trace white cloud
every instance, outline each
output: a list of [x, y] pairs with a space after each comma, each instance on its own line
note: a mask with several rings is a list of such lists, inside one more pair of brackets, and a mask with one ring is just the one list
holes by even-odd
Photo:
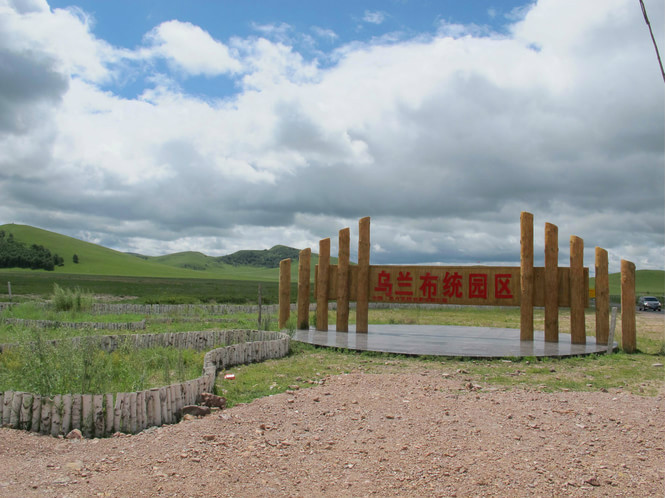
[[[132, 52], [108, 45], [91, 34], [91, 20], [79, 12], [38, 10], [26, 15], [0, 2], [0, 53], [16, 62], [12, 81], [32, 81], [34, 86], [0, 84], [0, 102], [8, 125], [0, 117], [0, 217], [75, 234], [81, 231], [117, 247], [147, 253], [199, 250], [216, 254], [281, 244], [317, 249], [318, 238], [332, 237], [345, 225], [356, 231], [358, 217], [371, 215], [375, 262], [444, 261], [450, 263], [519, 260], [519, 211], [526, 210], [536, 214], [536, 250], [542, 252], [542, 226], [547, 220], [560, 226], [561, 263], [565, 265], [567, 236], [583, 236], [589, 256], [596, 245], [609, 249], [615, 269], [621, 257], [634, 259], [639, 268], [662, 268], [664, 256], [664, 97], [651, 42], [640, 12], [630, 0], [542, 1], [523, 14], [505, 37], [477, 30], [474, 26], [444, 27], [437, 34], [399, 41], [349, 44], [335, 51], [335, 64], [325, 69], [305, 58], [288, 38], [291, 26], [262, 27], [264, 37], [232, 38], [225, 45], [198, 26], [173, 20], [159, 25], [146, 36], [146, 45]], [[162, 57], [187, 76], [224, 74], [238, 85], [238, 93], [221, 100], [197, 98], [182, 91], [173, 75], [142, 66], [150, 85], [136, 98], [121, 97], [102, 85], [127, 69], [122, 65]], [[665, 17], [661, 2], [646, 5], [660, 41]], [[13, 97], [16, 86], [25, 90], [23, 100]]]
[[323, 39], [332, 40], [336, 40], [338, 37], [334, 30], [330, 29], [323, 28], [315, 26], [310, 29], [316, 34], [316, 36]]
[[369, 23], [379, 25], [385, 21], [386, 17], [385, 12], [379, 11], [371, 11], [367, 10], [364, 12], [363, 21]]
[[82, 78], [92, 82], [101, 83], [109, 81], [113, 76], [106, 64], [118, 59], [118, 53], [107, 43], [94, 37], [90, 32], [93, 21], [91, 17], [78, 8], [56, 9], [52, 12], [42, 2], [18, 2], [16, 11], [6, 0], [0, 3], [0, 45], [21, 52], [30, 52], [35, 56], [48, 57], [55, 62], [59, 70], [66, 74]]
[[187, 22], [173, 20], [162, 23], [145, 36], [151, 46], [143, 55], [164, 57], [188, 74], [213, 76], [228, 73], [235, 73], [241, 71], [242, 65], [231, 53], [226, 45], [214, 39], [210, 34], [199, 27]]

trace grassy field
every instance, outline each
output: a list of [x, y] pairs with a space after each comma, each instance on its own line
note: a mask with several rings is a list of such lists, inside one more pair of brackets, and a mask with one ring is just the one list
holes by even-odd
[[[650, 295], [662, 298], [665, 294], [665, 272], [661, 270], [637, 270], [635, 278], [636, 280], [636, 295]], [[620, 273], [614, 273], [609, 275], [610, 294], [617, 296], [621, 294], [621, 277]], [[590, 288], [593, 288], [595, 284], [595, 278], [590, 278]]]
[[[549, 391], [570, 390], [625, 389], [638, 394], [653, 395], [665, 388], [665, 378], [662, 367], [653, 366], [665, 361], [665, 324], [660, 313], [637, 313], [638, 353], [631, 354], [594, 355], [580, 358], [550, 359], [523, 358], [519, 359], [479, 360], [429, 357], [415, 357], [320, 348], [294, 342], [292, 354], [286, 358], [257, 364], [238, 366], [231, 371], [237, 376], [235, 382], [226, 381], [221, 374], [217, 385], [218, 393], [228, 397], [230, 405], [246, 402], [257, 397], [314, 385], [326, 376], [352, 372], [397, 374], [407, 371], [430, 371], [460, 379], [460, 386], [472, 381], [486, 388], [530, 388]], [[519, 327], [519, 310], [514, 308], [470, 308], [459, 308], [370, 310], [369, 323], [391, 323]], [[258, 328], [255, 314], [240, 313], [218, 317], [202, 314], [194, 321], [179, 321], [179, 317], [147, 317], [147, 332], [165, 332], [222, 328]], [[0, 342], [13, 342], [21, 337], [36, 332], [2, 324], [0, 328]], [[80, 335], [80, 331], [60, 329], [44, 329], [38, 332], [44, 338]], [[560, 332], [569, 332], [570, 317], [566, 309], [560, 312]], [[586, 315], [587, 335], [593, 335], [596, 314], [590, 309]], [[542, 310], [535, 310], [536, 328], [542, 328], [544, 318]], [[158, 383], [163, 372], [158, 369], [149, 376]], [[271, 317], [268, 328], [276, 330], [276, 317]], [[621, 344], [619, 315], [616, 340]], [[118, 364], [138, 361], [129, 359], [115, 359]], [[92, 319], [96, 316], [82, 313], [80, 319]], [[27, 314], [34, 316], [29, 305], [24, 305]], [[329, 315], [330, 322], [334, 323], [335, 313]], [[5, 382], [5, 388], [19, 388]], [[124, 318], [133, 320], [140, 317], [132, 315]], [[21, 311], [15, 311], [12, 316], [21, 316]], [[355, 315], [351, 313], [350, 322], [354, 323]], [[92, 333], [104, 334], [103, 329]]]
[[194, 351], [160, 347], [147, 349], [136, 349], [127, 345], [109, 354], [99, 349], [91, 336], [86, 337], [79, 347], [73, 347], [70, 341], [62, 340], [55, 344], [47, 342], [39, 330], [25, 329], [18, 345], [0, 354], [0, 392], [7, 390], [16, 390], [45, 395], [74, 393], [91, 394], [138, 391], [193, 379], [201, 375], [204, 354]]
[[[395, 375], [395, 382], [399, 383], [399, 374], [406, 372], [427, 372], [458, 380], [461, 391], [467, 391], [469, 383], [480, 389], [533, 389], [546, 392], [563, 391], [623, 390], [642, 395], [655, 395], [665, 391], [665, 377], [662, 365], [665, 361], [665, 322], [660, 314], [638, 313], [637, 318], [637, 338], [638, 352], [634, 354], [619, 353], [558, 359], [550, 358], [493, 359], [463, 359], [356, 352], [341, 349], [321, 348], [295, 342], [292, 354], [287, 358], [233, 368], [229, 372], [235, 373], [235, 380], [230, 381], [219, 375], [217, 385], [218, 393], [227, 397], [229, 405], [248, 402], [256, 398], [289, 390], [307, 388], [318, 384], [328, 376], [352, 373]], [[370, 310], [369, 323], [395, 323], [514, 327], [519, 328], [519, 311], [507, 308], [501, 309], [462, 308], [431, 310]], [[569, 332], [570, 315], [563, 310], [560, 315], [560, 332]], [[587, 335], [593, 335], [596, 315], [591, 311], [586, 313]], [[615, 340], [621, 345], [621, 316], [618, 316]], [[542, 327], [543, 313], [537, 310], [535, 318], [537, 327]], [[334, 323], [334, 313], [328, 316]]]
[[[45, 298], [51, 294], [54, 283], [64, 287], [79, 287], [93, 293], [128, 298], [130, 302], [173, 304], [202, 303], [258, 303], [258, 286], [261, 285], [263, 304], [274, 304], [278, 303], [278, 281], [236, 280], [191, 278], [144, 277], [92, 275], [72, 275], [41, 271], [0, 271], [0, 301], [9, 301], [7, 282], [11, 282], [12, 295], [17, 296], [27, 295]], [[296, 296], [296, 284], [292, 283], [292, 295]]]

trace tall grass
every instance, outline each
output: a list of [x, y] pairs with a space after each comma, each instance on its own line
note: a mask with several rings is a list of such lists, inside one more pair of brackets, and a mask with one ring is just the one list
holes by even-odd
[[90, 310], [94, 301], [92, 294], [84, 291], [81, 288], [77, 287], [73, 290], [60, 287], [56, 282], [53, 287], [52, 304], [56, 311], [63, 311], [82, 312]]
[[21, 343], [0, 355], [0, 390], [18, 390], [43, 395], [50, 395], [71, 393], [92, 394], [111, 392], [129, 392], [162, 386], [195, 378], [201, 375], [204, 353], [194, 351], [160, 347], [148, 349], [134, 349], [127, 340], [117, 351], [107, 353], [99, 348], [99, 338], [89, 333], [83, 336], [78, 344], [64, 337], [57, 341], [47, 340], [39, 329], [25, 329]]

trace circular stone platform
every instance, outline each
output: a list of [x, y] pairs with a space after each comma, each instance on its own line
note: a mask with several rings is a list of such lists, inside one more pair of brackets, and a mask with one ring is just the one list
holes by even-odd
[[[607, 352], [607, 345], [597, 345], [594, 337], [586, 337], [587, 344], [571, 344], [571, 336], [567, 334], [559, 334], [559, 343], [544, 342], [544, 331], [534, 331], [534, 341], [520, 341], [520, 329], [480, 327], [421, 325], [369, 325], [369, 332], [357, 334], [353, 325], [349, 325], [349, 332], [336, 332], [332, 323], [328, 332], [324, 332], [313, 330], [297, 330], [292, 339], [319, 346], [335, 347], [355, 350], [418, 355], [485, 358], [526, 357], [563, 357], [584, 355]], [[613, 347], [618, 347], [614, 342]]]

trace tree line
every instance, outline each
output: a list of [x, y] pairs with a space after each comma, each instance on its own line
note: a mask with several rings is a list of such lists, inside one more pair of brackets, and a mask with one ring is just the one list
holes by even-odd
[[50, 271], [54, 270], [55, 266], [64, 266], [64, 260], [61, 256], [53, 253], [48, 249], [41, 245], [34, 244], [28, 245], [19, 241], [15, 240], [12, 233], [6, 234], [5, 231], [0, 230], [0, 268], [19, 268], [42, 269]]

